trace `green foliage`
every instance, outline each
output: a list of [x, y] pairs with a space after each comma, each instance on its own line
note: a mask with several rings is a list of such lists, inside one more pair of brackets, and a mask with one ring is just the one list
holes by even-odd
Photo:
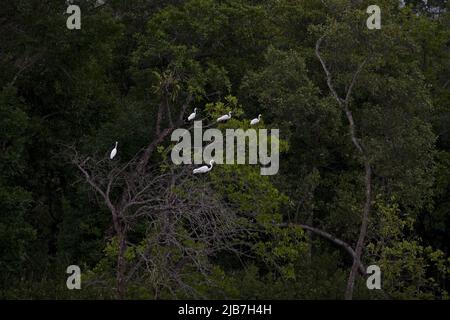
[[[92, 1], [79, 1], [82, 11], [82, 30], [65, 29], [65, 2], [21, 0], [4, 2], [1, 7], [0, 64], [0, 298], [114, 298], [119, 245], [108, 208], [84, 181], [67, 156], [68, 145], [93, 158], [106, 157], [117, 140], [120, 148], [114, 165], [123, 165], [154, 140], [159, 105], [168, 104], [173, 120], [188, 100], [187, 113], [196, 107], [199, 120], [220, 130], [250, 128], [249, 121], [261, 113], [263, 118], [256, 128], [280, 128], [280, 171], [275, 177], [261, 176], [259, 165], [217, 165], [207, 175], [191, 177], [160, 192], [195, 208], [203, 198], [227, 214], [227, 221], [219, 220], [218, 225], [235, 228], [236, 234], [218, 249], [195, 231], [195, 225], [185, 217], [170, 223], [176, 245], [166, 243], [162, 236], [167, 225], [161, 214], [133, 221], [124, 255], [128, 267], [137, 267], [127, 286], [126, 298], [342, 299], [351, 262], [345, 250], [297, 226], [305, 223], [321, 229], [354, 246], [358, 235], [365, 189], [361, 158], [350, 140], [348, 120], [329, 89], [323, 69], [315, 53], [317, 38], [324, 36], [320, 50], [337, 94], [343, 99], [359, 65], [365, 61], [348, 100], [358, 135], [373, 168], [372, 184], [374, 197], [362, 262], [381, 266], [383, 291], [398, 299], [448, 299], [450, 190], [450, 120], [449, 61], [450, 9], [447, 1], [406, 1], [408, 6], [399, 9], [397, 1], [381, 0], [382, 30], [367, 30], [366, 25], [368, 1], [322, 0], [277, 0], [259, 1], [233, 0], [110, 1], [95, 9]], [[158, 168], [154, 174], [180, 176], [182, 171], [171, 164], [169, 141], [159, 142], [150, 162]], [[66, 266], [76, 263], [82, 267], [83, 289], [79, 292], [66, 290]], [[368, 291], [363, 278], [358, 279], [354, 298], [384, 298], [380, 293]], [[232, 119], [216, 125], [216, 118], [232, 110]], [[213, 219], [198, 208], [193, 218]], [[143, 253], [152, 257], [151, 263], [142, 268]], [[189, 263], [182, 263], [188, 253], [195, 258]], [[169, 271], [179, 268], [179, 279]], [[168, 128], [168, 116], [159, 125]], [[437, 13], [431, 7], [447, 8]]]
[[371, 243], [367, 246], [369, 259], [371, 263], [379, 265], [383, 272], [383, 287], [396, 299], [432, 299], [437, 296], [441, 298], [449, 297], [447, 291], [442, 288], [442, 284], [448, 275], [450, 266], [442, 251], [433, 249], [429, 246], [423, 246], [417, 237], [413, 236], [414, 219], [408, 215], [402, 214], [394, 199], [387, 203], [379, 199], [376, 204], [378, 222], [374, 228], [374, 238], [378, 241]]

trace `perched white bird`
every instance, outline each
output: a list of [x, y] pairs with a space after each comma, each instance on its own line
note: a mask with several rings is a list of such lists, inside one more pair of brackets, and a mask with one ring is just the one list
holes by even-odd
[[261, 114], [259, 114], [257, 119], [256, 117], [255, 119], [251, 120], [250, 125], [255, 125], [259, 123], [260, 122]]
[[114, 148], [111, 152], [110, 154], [110, 158], [111, 160], [116, 156], [117, 152], [118, 141], [117, 143], [117, 140]]
[[229, 113], [218, 118], [217, 121], [218, 122], [226, 121], [230, 119], [231, 117], [231, 110]]
[[207, 165], [197, 168], [193, 170], [193, 174], [204, 173], [208, 172], [212, 169], [213, 165], [213, 163], [215, 163], [214, 159], [210, 160], [210, 167], [207, 166]]
[[193, 120], [196, 116], [196, 112], [197, 108], [194, 108], [194, 112], [189, 115], [188, 120], [189, 121]]

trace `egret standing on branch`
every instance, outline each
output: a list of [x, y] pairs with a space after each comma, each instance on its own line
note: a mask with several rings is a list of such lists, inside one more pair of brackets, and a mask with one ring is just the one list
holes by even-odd
[[114, 149], [112, 150], [110, 154], [110, 158], [111, 160], [116, 156], [117, 152], [117, 150], [118, 142], [116, 141]]
[[217, 121], [218, 122], [226, 121], [230, 119], [231, 117], [231, 110], [229, 113], [218, 118]]
[[189, 115], [188, 120], [189, 121], [193, 120], [193, 118], [194, 120], [196, 116], [196, 112], [197, 108], [194, 108], [194, 112]]
[[213, 163], [215, 163], [214, 159], [210, 160], [210, 167], [209, 167], [206, 165], [199, 168], [197, 168], [193, 170], [193, 174], [204, 173], [209, 172], [213, 167]]
[[255, 119], [251, 120], [250, 125], [255, 125], [259, 123], [260, 122], [261, 114], [259, 114], [257, 119], [256, 117]]

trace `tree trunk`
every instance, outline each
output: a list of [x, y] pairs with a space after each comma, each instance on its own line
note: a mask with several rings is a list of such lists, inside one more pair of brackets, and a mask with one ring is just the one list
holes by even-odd
[[125, 278], [126, 268], [125, 253], [127, 248], [126, 247], [126, 232], [122, 228], [118, 234], [118, 240], [119, 244], [117, 262], [117, 266], [116, 281], [117, 287], [116, 291], [117, 299], [121, 300], [125, 299], [126, 289], [126, 276]]

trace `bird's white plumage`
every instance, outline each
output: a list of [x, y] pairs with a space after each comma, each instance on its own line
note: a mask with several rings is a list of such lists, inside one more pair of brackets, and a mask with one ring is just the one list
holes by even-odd
[[117, 152], [118, 141], [117, 143], [117, 140], [114, 148], [111, 152], [110, 154], [110, 158], [111, 160], [116, 156]]
[[210, 162], [210, 167], [207, 166], [207, 165], [197, 168], [193, 170], [193, 174], [204, 173], [209, 172], [213, 167], [213, 163], [215, 163], [214, 159], [213, 161], [212, 159]]
[[261, 114], [259, 114], [257, 119], [256, 117], [255, 119], [251, 120], [250, 125], [255, 125], [259, 123], [260, 122]]
[[231, 110], [229, 113], [222, 116], [218, 118], [217, 117], [217, 122], [221, 122], [229, 120], [231, 117]]
[[194, 112], [189, 115], [188, 120], [189, 121], [193, 121], [191, 120], [195, 119], [196, 115], [196, 112], [197, 108], [194, 108]]

